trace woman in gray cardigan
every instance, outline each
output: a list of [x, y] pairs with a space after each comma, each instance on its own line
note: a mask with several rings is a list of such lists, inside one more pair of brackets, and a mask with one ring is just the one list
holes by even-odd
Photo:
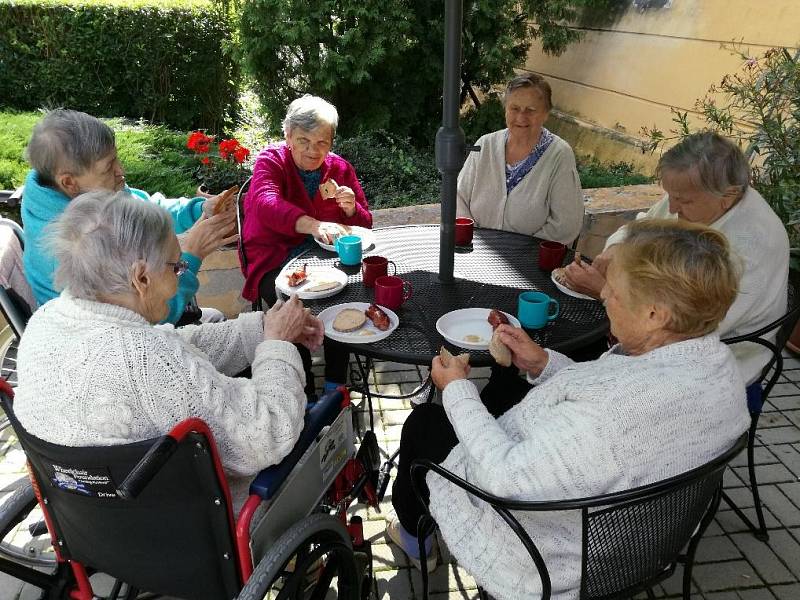
[[[435, 358], [431, 374], [443, 397], [443, 406], [428, 404], [416, 408], [404, 424], [400, 445], [400, 464], [391, 499], [398, 517], [387, 525], [387, 534], [419, 565], [413, 533], [422, 510], [412, 494], [409, 467], [414, 458], [428, 458], [494, 495], [521, 500], [554, 500], [590, 496], [634, 488], [674, 476], [705, 463], [727, 450], [749, 424], [743, 382], [732, 354], [714, 332], [735, 297], [738, 277], [724, 235], [705, 227], [671, 220], [632, 223], [627, 240], [615, 249], [602, 297], [618, 344], [594, 362], [576, 363], [557, 352], [540, 348], [523, 331], [504, 324], [497, 330], [512, 352], [515, 364], [526, 373], [534, 387], [520, 403], [495, 420], [481, 402], [475, 385], [466, 379], [469, 369], [452, 360], [448, 368]], [[430, 510], [452, 555], [497, 599], [537, 598], [542, 585], [524, 548], [492, 508], [432, 473], [426, 478], [430, 491]], [[581, 573], [581, 532], [579, 514], [573, 512], [521, 516], [521, 522], [537, 544], [551, 573], [554, 600], [578, 599]], [[426, 567], [435, 568], [435, 548], [431, 548], [434, 559]]]
[[541, 76], [530, 73], [514, 79], [508, 83], [504, 99], [506, 128], [483, 136], [476, 142], [481, 151], [470, 153], [458, 177], [458, 216], [473, 218], [477, 226], [521, 233], [549, 240], [570, 243], [577, 238], [582, 226], [584, 211], [583, 199], [573, 151], [566, 142], [543, 127], [552, 107], [550, 86]]

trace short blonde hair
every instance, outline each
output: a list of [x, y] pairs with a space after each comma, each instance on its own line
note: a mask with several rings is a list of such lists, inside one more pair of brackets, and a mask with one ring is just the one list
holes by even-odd
[[728, 241], [722, 233], [705, 226], [678, 220], [643, 219], [628, 225], [626, 240], [615, 248], [612, 264], [627, 276], [631, 299], [635, 304], [654, 303], [665, 305], [672, 313], [667, 328], [671, 332], [689, 337], [698, 337], [715, 331], [737, 296], [740, 268], [732, 255]]

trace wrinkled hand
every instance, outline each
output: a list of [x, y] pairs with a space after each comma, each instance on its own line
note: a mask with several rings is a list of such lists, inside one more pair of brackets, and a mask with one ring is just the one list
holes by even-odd
[[301, 344], [311, 351], [315, 351], [320, 348], [324, 340], [324, 324], [319, 318], [310, 313], [310, 309], [306, 308], [306, 317], [304, 323], [303, 331], [299, 337], [294, 340], [295, 343]]
[[277, 301], [263, 316], [263, 340], [277, 340], [291, 342], [301, 339], [306, 335], [306, 326], [309, 313], [295, 294], [287, 302]]
[[346, 186], [338, 186], [336, 191], [335, 198], [337, 204], [347, 217], [351, 217], [356, 213], [355, 194], [351, 188]]
[[449, 367], [445, 367], [439, 356], [435, 356], [432, 363], [431, 376], [433, 382], [437, 389], [442, 390], [450, 383], [455, 380], [466, 379], [470, 371], [469, 365], [463, 365], [461, 361], [455, 360], [450, 361]]
[[346, 235], [347, 231], [344, 226], [337, 223], [329, 222], [319, 222], [313, 235], [317, 239], [326, 244], [332, 244], [336, 236]]
[[202, 217], [181, 237], [180, 242], [182, 250], [195, 256], [202, 260], [211, 253], [226, 244], [236, 241], [239, 237], [238, 233], [229, 234], [235, 227], [236, 212], [226, 211], [218, 215], [206, 218]]
[[513, 364], [523, 371], [529, 373], [534, 377], [539, 376], [549, 362], [549, 354], [530, 338], [523, 329], [514, 327], [508, 324], [503, 324], [497, 327], [496, 332], [500, 339], [511, 351]]
[[[572, 262], [565, 267], [565, 275], [567, 286], [574, 291], [585, 294], [594, 298], [599, 298], [602, 290], [605, 284], [605, 278], [604, 273], [608, 263], [607, 261], [601, 261], [602, 271], [594, 264]], [[599, 255], [595, 261], [600, 259]]]

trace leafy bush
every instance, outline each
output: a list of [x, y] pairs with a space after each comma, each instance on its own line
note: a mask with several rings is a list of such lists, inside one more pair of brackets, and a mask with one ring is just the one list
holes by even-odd
[[582, 188], [585, 189], [643, 184], [652, 182], [654, 178], [636, 172], [630, 163], [621, 162], [606, 164], [602, 164], [595, 157], [585, 156], [577, 159], [577, 166]]
[[504, 109], [498, 95], [492, 95], [487, 98], [479, 107], [470, 109], [463, 117], [461, 124], [464, 131], [467, 142], [471, 144], [483, 135], [495, 131], [505, 128], [505, 116]]
[[[126, 179], [130, 185], [151, 192], [160, 191], [169, 197], [192, 196], [197, 184], [192, 177], [196, 160], [185, 151], [185, 134], [172, 132], [164, 127], [116, 119], [106, 121], [115, 130], [118, 153], [126, 172]], [[22, 185], [29, 168], [22, 155], [34, 125], [42, 117], [38, 112], [0, 112], [0, 189], [14, 189]]]
[[21, 109], [62, 106], [87, 112], [96, 116], [142, 118], [184, 129], [202, 127], [216, 130], [234, 116], [238, 72], [233, 60], [222, 50], [223, 42], [231, 37], [231, 28], [224, 15], [205, 2], [160, 3], [155, 1], [89, 1], [25, 0], [0, 4], [0, 67], [4, 72], [0, 82], [0, 102], [4, 106]]
[[409, 140], [380, 130], [336, 141], [334, 151], [352, 163], [372, 209], [385, 208], [438, 202], [440, 193], [440, 176], [436, 168], [433, 152], [415, 148]]

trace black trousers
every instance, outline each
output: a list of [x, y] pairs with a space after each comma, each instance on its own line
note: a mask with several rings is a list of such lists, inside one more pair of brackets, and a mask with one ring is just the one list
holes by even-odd
[[[325, 363], [324, 374], [325, 380], [341, 383], [346, 383], [349, 360], [349, 352], [338, 342], [325, 337], [323, 348]], [[265, 274], [259, 285], [259, 293], [266, 307], [270, 307], [276, 302], [277, 297], [274, 283], [282, 268], [278, 268]], [[313, 396], [315, 392], [315, 383], [312, 371], [312, 361], [310, 351], [298, 343], [296, 346], [301, 357], [307, 381], [305, 391], [308, 396]]]
[[[422, 404], [415, 407], [404, 423], [401, 435], [398, 470], [392, 490], [392, 504], [402, 525], [409, 533], [416, 535], [418, 520], [427, 512], [413, 492], [410, 465], [416, 459], [427, 459], [440, 464], [458, 443], [454, 429], [447, 416], [443, 407], [437, 404]], [[497, 418], [522, 400], [531, 386], [519, 378], [517, 369], [507, 371], [497, 375], [492, 389], [487, 393], [485, 388], [480, 397], [491, 414]], [[416, 481], [427, 506], [429, 499], [429, 490], [424, 478], [418, 475]], [[510, 385], [506, 388], [502, 387], [503, 379]], [[522, 385], [518, 385], [514, 379], [518, 380]]]

